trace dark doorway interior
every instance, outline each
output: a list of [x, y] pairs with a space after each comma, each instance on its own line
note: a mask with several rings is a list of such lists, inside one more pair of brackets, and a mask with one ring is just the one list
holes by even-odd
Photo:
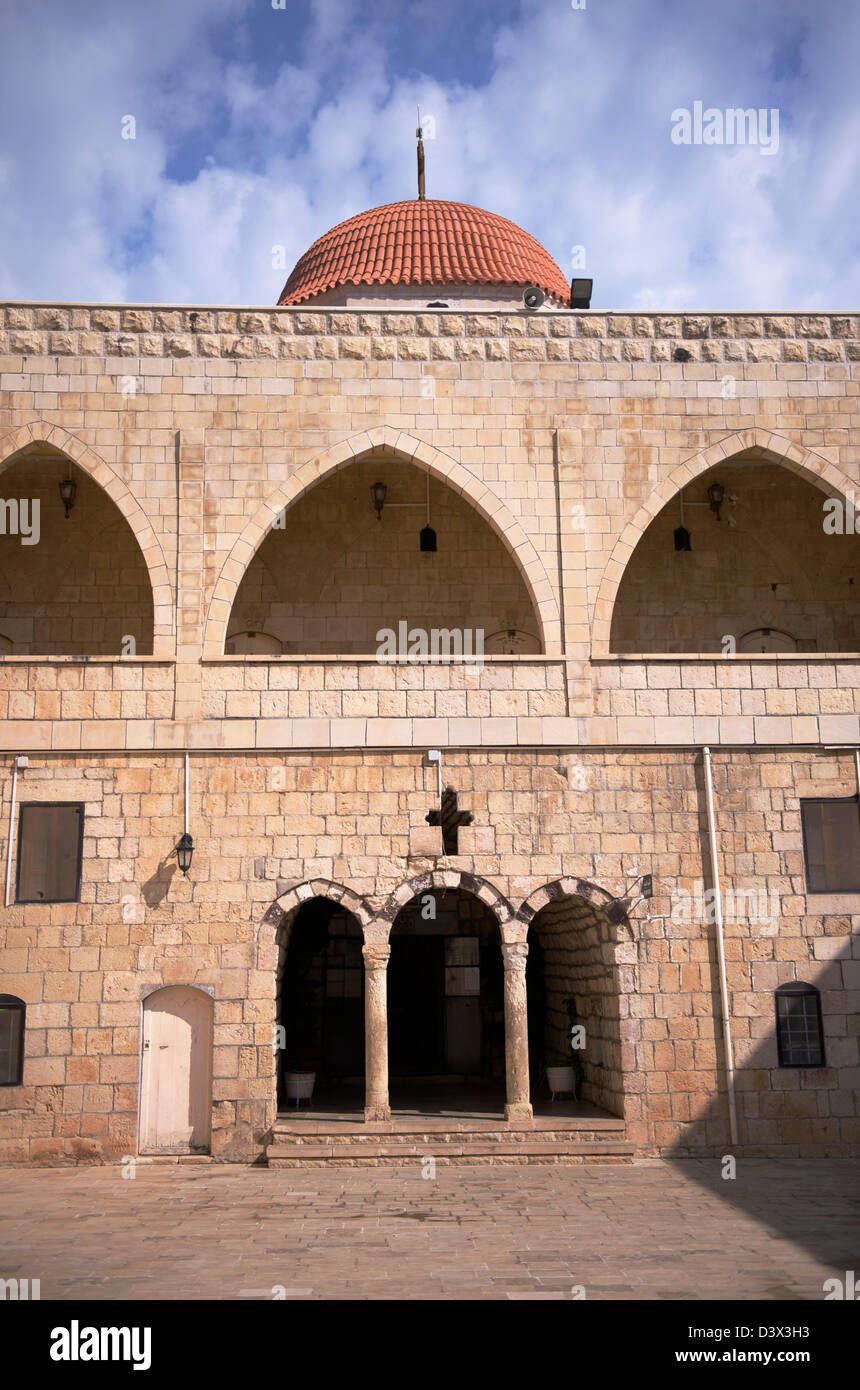
[[389, 1064], [392, 1075], [436, 1074], [445, 1071], [442, 1002], [444, 939], [440, 936], [405, 936], [397, 940], [389, 962]]
[[292, 922], [281, 984], [279, 1022], [283, 1025], [286, 1045], [278, 1077], [278, 1108], [285, 1106], [283, 1070], [315, 1071], [314, 1101], [324, 1100], [328, 1092], [356, 1089], [356, 1103], [361, 1103], [364, 1081], [364, 978], [361, 929], [355, 918], [335, 903], [318, 897], [303, 905]]
[[536, 932], [531, 932], [526, 968], [530, 1086], [533, 1102], [544, 1086], [545, 1068], [546, 994], [546, 963], [543, 949]]
[[498, 924], [490, 911], [469, 893], [450, 891], [422, 894], [402, 910], [392, 927], [388, 980], [389, 1064], [392, 1106], [428, 1108], [419, 1096], [437, 1095], [439, 1109], [451, 1108], [458, 1093], [471, 1105], [490, 1093], [503, 1104], [504, 1063], [503, 971]]

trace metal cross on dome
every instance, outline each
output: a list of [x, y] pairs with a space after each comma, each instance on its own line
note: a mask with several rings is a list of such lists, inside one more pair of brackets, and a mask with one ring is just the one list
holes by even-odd
[[467, 826], [473, 824], [473, 816], [471, 812], [459, 810], [457, 793], [452, 787], [447, 787], [442, 794], [440, 809], [430, 811], [425, 818], [427, 823], [432, 826], [442, 826], [443, 849], [444, 855], [456, 855], [458, 851], [458, 831], [461, 826]]

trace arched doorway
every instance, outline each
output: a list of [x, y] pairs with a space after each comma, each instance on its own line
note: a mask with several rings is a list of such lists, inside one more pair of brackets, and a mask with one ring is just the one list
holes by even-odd
[[363, 933], [357, 918], [340, 904], [325, 897], [314, 897], [285, 915], [279, 932], [278, 1021], [283, 1031], [277, 1082], [279, 1111], [288, 1105], [284, 1077], [287, 1071], [314, 1072], [313, 1109], [360, 1110], [364, 1102], [364, 964], [362, 956]]
[[211, 1134], [213, 1000], [207, 992], [191, 986], [167, 986], [149, 995], [143, 1003], [140, 1121], [140, 1153], [208, 1153]]
[[[531, 1098], [536, 1114], [562, 1113], [565, 1108], [577, 1113], [572, 1101], [552, 1103], [546, 1077], [547, 1066], [574, 1065], [578, 1107], [589, 1106], [623, 1117], [624, 1110], [620, 1018], [620, 983], [614, 958], [613, 929], [600, 907], [575, 893], [556, 896], [536, 913], [529, 924], [526, 974]], [[571, 1026], [584, 1029], [584, 1047], [571, 1050]]]
[[391, 928], [388, 973], [388, 1026], [391, 1109], [426, 1113], [503, 1111], [504, 1104], [505, 1060], [503, 963], [498, 922], [492, 911], [474, 895], [462, 889], [436, 889], [418, 894], [402, 907]]

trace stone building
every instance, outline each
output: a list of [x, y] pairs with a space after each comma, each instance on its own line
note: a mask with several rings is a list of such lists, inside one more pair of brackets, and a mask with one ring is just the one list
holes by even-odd
[[[0, 1154], [4, 1161], [113, 1161], [127, 1154], [202, 1153], [240, 1161], [376, 1161], [420, 1151], [485, 1161], [737, 1151], [844, 1155], [858, 1148], [860, 569], [853, 503], [860, 479], [860, 345], [856, 315], [845, 313], [631, 313], [572, 309], [565, 277], [539, 244], [502, 217], [422, 197], [358, 216], [327, 234], [300, 261], [275, 309], [9, 303], [0, 310], [0, 680], [4, 763], [0, 827], [7, 885], [0, 928]], [[550, 1098], [546, 1070], [576, 1061], [577, 1101]], [[315, 1074], [310, 1112], [288, 1099], [287, 1072]]]

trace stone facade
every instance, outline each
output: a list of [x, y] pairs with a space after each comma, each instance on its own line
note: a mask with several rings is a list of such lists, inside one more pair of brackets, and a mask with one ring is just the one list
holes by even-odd
[[[860, 633], [854, 596], [857, 536], [821, 537], [821, 502], [860, 495], [860, 343], [856, 316], [490, 313], [5, 305], [0, 323], [0, 460], [6, 497], [42, 497], [42, 539], [30, 548], [2, 535], [0, 737], [7, 752], [0, 821], [6, 855], [14, 754], [28, 755], [18, 776], [18, 802], [71, 801], [85, 804], [82, 892], [78, 903], [15, 905], [2, 909], [0, 989], [28, 1005], [24, 1086], [0, 1089], [0, 1156], [7, 1161], [110, 1160], [136, 1151], [142, 999], [172, 983], [214, 992], [212, 1153], [244, 1161], [261, 1154], [277, 1108], [272, 1028], [277, 1021], [284, 930], [300, 903], [324, 895], [352, 914], [364, 933], [368, 1119], [385, 1119], [387, 1096], [385, 979], [392, 922], [417, 891], [474, 894], [497, 917], [505, 967], [508, 1119], [527, 1123], [526, 944], [539, 941], [549, 975], [548, 1032], [562, 1031], [565, 992], [575, 993], [588, 1038], [583, 1097], [623, 1118], [639, 1152], [721, 1152], [729, 1142], [714, 926], [681, 905], [710, 883], [701, 745], [714, 748], [716, 819], [723, 886], [752, 890], [779, 904], [776, 921], [728, 918], [726, 959], [741, 1145], [752, 1151], [848, 1154], [859, 1141], [860, 895], [809, 895], [804, 872], [799, 800], [856, 793], [854, 755], [826, 745], [860, 745]], [[486, 657], [482, 666], [380, 663], [373, 654], [373, 623], [399, 619], [457, 627], [478, 610], [476, 625], [524, 630], [540, 652]], [[791, 979], [822, 991], [827, 1067], [815, 1071], [776, 1066], [773, 989]], [[398, 540], [423, 525], [423, 511], [384, 512], [377, 522], [367, 481], [385, 469], [391, 499], [422, 503], [428, 473], [439, 554], [419, 556]], [[426, 820], [437, 800], [426, 749], [441, 749], [446, 782], [473, 824], [461, 829], [456, 856]], [[779, 627], [804, 644], [791, 652], [721, 654], [722, 635]], [[712, 477], [737, 494], [737, 535], [760, 533], [756, 554], [739, 546], [704, 503]], [[168, 857], [182, 829], [184, 755], [188, 752], [194, 860], [184, 879]], [[643, 872], [655, 877], [654, 897], [617, 924], [605, 907]], [[283, 654], [224, 654], [233, 632], [273, 631]], [[679, 493], [702, 506], [687, 513], [691, 554], [676, 556], [669, 545]], [[56, 483], [70, 459], [79, 482], [72, 517], [56, 517]], [[360, 563], [344, 558], [342, 534], [354, 506]], [[726, 585], [720, 566], [743, 550], [742, 584]], [[677, 565], [704, 556], [693, 585]], [[433, 561], [432, 606], [418, 562]], [[384, 536], [396, 576], [386, 591]]]

